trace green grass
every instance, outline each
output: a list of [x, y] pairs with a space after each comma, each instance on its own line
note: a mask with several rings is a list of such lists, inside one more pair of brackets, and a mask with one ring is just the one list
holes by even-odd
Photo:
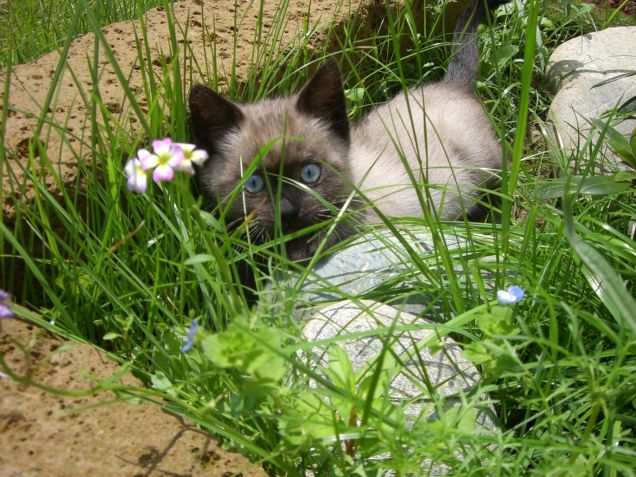
[[[442, 77], [449, 49], [435, 28], [435, 15], [422, 19], [407, 2], [407, 8], [387, 9], [387, 21], [371, 33], [354, 22], [339, 30], [331, 48], [317, 51], [310, 46], [312, 23], [306, 24], [305, 42], [281, 47], [275, 33], [256, 32], [250, 75], [243, 80], [217, 66], [212, 50], [205, 64], [182, 64], [186, 47], [172, 38], [172, 62], [164, 67], [163, 78], [154, 78], [148, 61], [141, 61], [148, 114], [140, 109], [123, 71], [117, 76], [144, 127], [135, 136], [121, 130], [111, 116], [104, 128], [93, 118], [89, 161], [81, 159], [82, 191], [64, 189], [61, 200], [51, 195], [36, 170], [26, 169], [37, 188], [32, 205], [18, 206], [15, 221], [0, 225], [2, 287], [13, 292], [21, 315], [59, 333], [96, 344], [133, 369], [150, 387], [138, 395], [157, 399], [263, 465], [273, 475], [303, 475], [306, 468], [320, 475], [379, 475], [385, 464], [402, 475], [427, 473], [419, 467], [425, 460], [448, 466], [452, 475], [620, 476], [636, 473], [636, 332], [632, 308], [636, 265], [636, 244], [628, 229], [636, 216], [633, 181], [617, 188], [605, 182], [593, 193], [571, 188], [569, 194], [545, 192], [551, 177], [583, 176], [580, 185], [595, 175], [591, 162], [604, 160], [594, 143], [576, 155], [550, 147], [547, 138], [529, 145], [526, 130], [542, 131], [550, 98], [544, 83], [545, 64], [553, 47], [573, 36], [606, 26], [589, 15], [589, 7], [572, 5], [569, 15], [560, 4], [529, 2], [524, 12], [501, 13], [494, 27], [482, 30], [482, 66], [478, 91], [511, 160], [503, 173], [498, 205], [489, 205], [500, 220], [481, 223], [439, 221], [429, 215], [419, 223], [432, 233], [437, 247], [430, 256], [405, 253], [410, 270], [396, 280], [406, 287], [381, 286], [373, 295], [378, 301], [398, 301], [418, 293], [434, 297], [437, 323], [420, 325], [459, 341], [484, 375], [478, 388], [465, 395], [458, 411], [445, 411], [443, 399], [433, 396], [442, 424], [424, 422], [409, 430], [398, 406], [386, 400], [386, 376], [398, 363], [388, 352], [368, 376], [353, 375], [344, 357], [334, 350], [327, 380], [296, 353], [310, 346], [299, 337], [302, 325], [292, 312], [300, 295], [293, 283], [277, 287], [278, 299], [249, 306], [238, 282], [236, 264], [265, 255], [270, 267], [259, 275], [256, 293], [264, 295], [268, 275], [291, 270], [310, 271], [281, 257], [279, 240], [258, 247], [226, 231], [218, 215], [206, 212], [184, 177], [168, 185], [152, 186], [145, 196], [126, 191], [122, 158], [130, 157], [152, 136], [187, 141], [184, 75], [227, 84], [230, 97], [246, 101], [295, 90], [310, 74], [306, 66], [334, 53], [344, 67], [346, 88], [363, 91], [355, 116], [405, 86]], [[3, 46], [39, 24], [44, 40], [5, 62], [16, 63], [57, 45], [68, 27], [50, 18], [27, 14], [28, 23], [10, 22], [1, 27]], [[475, 409], [483, 408], [485, 394], [495, 409], [500, 430], [487, 435], [468, 423]], [[517, 283], [526, 290], [526, 298], [512, 309], [493, 306], [493, 290]], [[197, 319], [202, 330], [194, 350], [182, 354], [179, 350], [191, 319]], [[81, 19], [86, 30], [95, 31], [106, 17], [88, 9]], [[31, 159], [54, 173], [50, 158], [34, 143]], [[355, 436], [357, 452], [347, 452], [333, 439]], [[465, 246], [448, 249], [444, 244], [445, 233], [463, 237]], [[393, 457], [387, 464], [367, 458], [388, 449]], [[284, 30], [285, 3], [271, 31]], [[88, 111], [102, 108], [97, 95], [86, 98]], [[86, 0], [65, 3], [84, 12]], [[18, 15], [17, 3], [0, 6]], [[122, 1], [132, 16], [141, 11]], [[166, 115], [154, 98], [165, 100]]]

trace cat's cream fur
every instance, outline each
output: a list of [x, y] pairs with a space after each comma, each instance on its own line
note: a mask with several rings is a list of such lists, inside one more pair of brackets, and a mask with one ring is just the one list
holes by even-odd
[[[491, 178], [501, 167], [501, 148], [492, 130], [489, 119], [470, 90], [443, 82], [410, 89], [408, 100], [404, 93], [374, 110], [352, 129], [349, 157], [352, 180], [384, 215], [391, 217], [422, 217], [422, 206], [415, 188], [419, 187], [425, 200], [428, 194], [442, 219], [456, 219], [473, 208], [478, 187]], [[370, 220], [374, 220], [374, 214], [370, 214]], [[408, 166], [413, 176], [406, 171]]]

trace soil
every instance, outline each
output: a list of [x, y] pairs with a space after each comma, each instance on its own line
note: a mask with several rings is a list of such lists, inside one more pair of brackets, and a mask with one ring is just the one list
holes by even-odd
[[[136, 403], [117, 400], [112, 392], [90, 393], [99, 382], [121, 373], [121, 366], [94, 347], [64, 340], [42, 329], [18, 319], [5, 319], [0, 324], [0, 352], [8, 368], [17, 375], [34, 384], [23, 384], [9, 378], [4, 372], [0, 375], [0, 473], [4, 477], [69, 477], [82, 476], [101, 477], [120, 476], [124, 477], [195, 476], [227, 477], [233, 475], [248, 477], [266, 476], [265, 472], [239, 454], [226, 451], [216, 442], [190, 422], [161, 410], [160, 406], [143, 401]], [[128, 373], [114, 381], [130, 386], [141, 386], [140, 382]], [[64, 391], [67, 395], [45, 391], [42, 386]]]

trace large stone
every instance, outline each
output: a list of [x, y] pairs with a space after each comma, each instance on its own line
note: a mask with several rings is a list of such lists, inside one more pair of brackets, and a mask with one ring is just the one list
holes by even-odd
[[[453, 272], [460, 284], [467, 278], [462, 258], [469, 243], [459, 235], [448, 232], [438, 235], [437, 242], [428, 227], [413, 227], [399, 229], [400, 239], [389, 230], [379, 229], [361, 236], [348, 246], [319, 262], [298, 286], [303, 293], [298, 296], [294, 295], [296, 312], [311, 314], [317, 305], [352, 298], [371, 298], [379, 300], [378, 295], [382, 296], [382, 301], [403, 311], [419, 314], [425, 313], [432, 319], [438, 312], [436, 305], [439, 301], [439, 291], [449, 286], [449, 274]], [[286, 290], [299, 279], [298, 274], [292, 274], [271, 285], [274, 293], [271, 301], [279, 300]], [[453, 270], [447, 270], [440, 256], [442, 246], [453, 259]], [[489, 271], [481, 270], [482, 277], [488, 290], [492, 289]], [[414, 257], [421, 262], [421, 269], [414, 267]]]
[[[392, 382], [391, 396], [397, 402], [416, 400], [431, 401], [430, 390], [422, 383], [429, 382], [437, 395], [449, 398], [458, 398], [461, 393], [467, 393], [478, 384], [480, 376], [474, 365], [462, 356], [461, 348], [450, 338], [436, 338], [435, 323], [387, 305], [370, 300], [348, 300], [331, 304], [317, 311], [304, 327], [303, 334], [308, 341], [328, 340], [337, 337], [342, 337], [337, 343], [344, 348], [350, 358], [354, 371], [360, 370], [378, 356], [391, 327], [397, 326], [397, 330], [392, 331], [391, 349], [394, 354], [402, 358], [405, 365]], [[326, 365], [326, 351], [331, 345], [312, 349], [320, 365]], [[383, 328], [382, 332], [361, 338], [347, 338], [347, 335], [353, 335]], [[409, 329], [401, 330], [399, 326], [405, 326]]]
[[[567, 150], [580, 150], [588, 139], [591, 128], [589, 121], [600, 117], [603, 113], [620, 105], [636, 95], [636, 75], [625, 77], [600, 86], [595, 86], [602, 82], [636, 70], [636, 26], [611, 28], [577, 37], [562, 44], [552, 54], [548, 63], [548, 77], [554, 85], [557, 92], [549, 111], [549, 119], [553, 125], [553, 133], [558, 145]], [[627, 136], [636, 128], [636, 120], [627, 120], [618, 125], [617, 129]], [[609, 158], [616, 158], [610, 153]]]
[[[449, 273], [440, 261], [440, 246], [453, 257], [453, 270], [460, 284], [465, 276], [460, 257], [471, 249], [466, 239], [448, 232], [441, 234], [434, 240], [432, 233], [423, 226], [400, 230], [400, 239], [388, 230], [377, 230], [362, 237], [318, 264], [299, 286], [302, 293], [294, 293], [295, 312], [304, 318], [303, 336], [311, 347], [305, 351], [309, 366], [319, 373], [324, 373], [335, 346], [344, 350], [359, 381], [372, 373], [384, 346], [388, 346], [392, 364], [385, 370], [391, 377], [384, 392], [409, 426], [424, 425], [439, 419], [438, 411], [451, 409], [474, 420], [477, 431], [491, 434], [499, 432], [494, 421], [495, 412], [485, 396], [475, 393], [482, 379], [474, 364], [464, 357], [461, 347], [444, 333], [443, 324], [428, 317], [452, 319], [439, 308], [439, 293], [447, 284]], [[274, 291], [282, 294], [302, 277], [294, 274], [272, 285]], [[436, 462], [421, 462], [428, 475], [448, 474], [449, 468]], [[492, 289], [487, 271], [481, 271], [485, 287]], [[463, 460], [462, 447], [452, 452], [458, 460]], [[414, 267], [414, 255], [421, 262], [422, 270]], [[373, 457], [377, 459], [389, 458], [389, 454], [383, 453]], [[312, 382], [320, 396], [319, 383]]]
[[[438, 337], [434, 323], [386, 305], [368, 300], [351, 300], [335, 303], [317, 311], [304, 327], [303, 334], [308, 341], [321, 343], [310, 349], [310, 366], [319, 371], [328, 366], [329, 352], [336, 346], [343, 348], [348, 356], [354, 372], [372, 374], [383, 347], [388, 346], [391, 350], [385, 355], [395, 357], [395, 369], [384, 369], [393, 378], [388, 384], [388, 396], [394, 405], [400, 407], [408, 425], [439, 419], [437, 410], [454, 408], [464, 412], [473, 412], [477, 429], [484, 433], [494, 433], [498, 430], [492, 418], [494, 411], [483, 397], [478, 395], [470, 397], [470, 392], [480, 384], [480, 375], [473, 363], [466, 359], [457, 343], [448, 337]], [[422, 463], [432, 469], [434, 474], [444, 474], [445, 468], [430, 462]], [[461, 451], [458, 445], [457, 458], [462, 459]], [[389, 457], [385, 453], [378, 458]]]

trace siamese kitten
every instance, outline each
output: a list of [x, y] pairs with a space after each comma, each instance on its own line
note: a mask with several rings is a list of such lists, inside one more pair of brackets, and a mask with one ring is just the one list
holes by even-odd
[[[366, 222], [379, 221], [378, 211], [385, 217], [423, 217], [422, 201], [443, 219], [456, 219], [474, 208], [479, 187], [501, 168], [501, 150], [489, 120], [473, 93], [479, 58], [475, 31], [485, 12], [479, 0], [460, 17], [454, 36], [455, 51], [446, 75], [440, 82], [412, 88], [371, 111], [358, 123], [350, 125], [347, 115], [344, 91], [338, 66], [333, 60], [323, 65], [299, 93], [289, 97], [266, 99], [253, 104], [235, 104], [203, 85], [193, 86], [189, 99], [192, 132], [197, 146], [208, 150], [209, 158], [199, 173], [203, 187], [212, 200], [228, 207], [226, 222], [231, 226], [246, 224], [252, 240], [263, 242], [273, 237], [277, 228], [286, 235], [326, 221], [348, 204]], [[325, 227], [316, 234], [297, 234], [285, 243], [287, 255], [295, 261], [311, 257], [324, 236]], [[336, 227], [327, 246], [332, 245], [354, 230], [343, 221]], [[227, 203], [242, 180], [244, 185], [232, 203]], [[254, 160], [260, 161], [248, 178], [246, 172]]]

